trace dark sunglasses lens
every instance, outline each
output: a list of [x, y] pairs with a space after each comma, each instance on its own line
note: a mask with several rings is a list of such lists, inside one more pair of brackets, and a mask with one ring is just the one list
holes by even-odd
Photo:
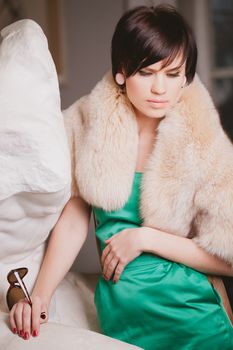
[[20, 299], [24, 299], [25, 297], [25, 295], [23, 291], [20, 287], [16, 286], [9, 288], [7, 295], [7, 304], [10, 311], [11, 309], [15, 303], [17, 303]]
[[18, 272], [19, 275], [21, 279], [27, 274], [28, 270], [27, 268], [20, 268], [18, 269], [12, 270], [8, 273], [7, 278], [10, 284], [16, 283], [17, 281], [16, 277], [15, 276], [14, 272]]

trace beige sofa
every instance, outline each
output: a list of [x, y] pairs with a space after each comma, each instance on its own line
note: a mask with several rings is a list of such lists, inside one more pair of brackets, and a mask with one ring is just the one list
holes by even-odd
[[41, 325], [40, 334], [36, 339], [32, 337], [27, 341], [22, 339], [18, 336], [13, 334], [9, 329], [8, 314], [4, 312], [0, 312], [0, 349], [9, 350], [24, 350], [28, 349], [33, 350], [63, 350], [67, 349], [72, 350], [122, 350], [139, 349], [141, 348], [114, 339], [103, 335], [99, 331], [95, 308], [93, 300], [93, 293], [98, 276], [97, 274], [83, 274], [70, 272], [63, 281], [59, 287], [55, 295], [56, 302], [56, 315], [52, 322], [50, 321], [46, 324]]

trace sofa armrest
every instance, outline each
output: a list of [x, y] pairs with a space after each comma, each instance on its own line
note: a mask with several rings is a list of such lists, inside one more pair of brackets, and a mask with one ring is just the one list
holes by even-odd
[[88, 330], [75, 327], [52, 323], [43, 324], [41, 327], [39, 336], [34, 338], [32, 337], [26, 341], [11, 332], [8, 325], [8, 316], [6, 313], [0, 312], [0, 327], [1, 331], [0, 338], [0, 349], [9, 350], [42, 350], [82, 350], [86, 349], [95, 350], [131, 350], [142, 349], [140, 348]]

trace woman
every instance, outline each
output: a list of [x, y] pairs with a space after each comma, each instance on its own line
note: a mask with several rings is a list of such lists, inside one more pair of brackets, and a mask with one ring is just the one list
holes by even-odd
[[[86, 238], [91, 210], [93, 208], [96, 221], [96, 234], [100, 245], [103, 274], [96, 287], [95, 300], [100, 326], [105, 334], [139, 346], [145, 349], [233, 349], [233, 329], [219, 295], [209, 282], [206, 274], [233, 276], [232, 223], [229, 216], [225, 219], [230, 201], [225, 202], [220, 216], [218, 211], [222, 201], [217, 181], [223, 162], [213, 141], [218, 136], [218, 146], [228, 149], [229, 157], [232, 151], [231, 145], [221, 128], [218, 117], [208, 94], [197, 78], [192, 82], [195, 74], [197, 51], [192, 32], [182, 17], [173, 8], [160, 6], [155, 8], [139, 7], [125, 13], [118, 23], [112, 41], [112, 74], [107, 74], [88, 96], [82, 98], [66, 111], [65, 121], [73, 157], [73, 198], [69, 201], [53, 231], [45, 258], [32, 295], [32, 308], [23, 300], [13, 307], [10, 318], [13, 331], [23, 334], [27, 340], [31, 331], [34, 336], [38, 334], [40, 313], [47, 310], [52, 295], [56, 287], [70, 267]], [[215, 174], [211, 174], [212, 164], [218, 165], [214, 167]], [[219, 239], [220, 222], [222, 234]], [[231, 191], [224, 192], [231, 197]]]

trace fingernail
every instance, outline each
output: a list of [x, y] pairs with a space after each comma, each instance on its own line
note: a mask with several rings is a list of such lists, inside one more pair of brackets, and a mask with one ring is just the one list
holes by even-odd
[[23, 330], [20, 330], [19, 332], [19, 336], [21, 336], [22, 338], [23, 334]]
[[14, 334], [17, 334], [17, 329], [15, 328], [13, 328], [12, 331]]
[[36, 330], [34, 330], [32, 335], [35, 337], [38, 336], [38, 331]]
[[29, 334], [30, 333], [26, 332], [24, 334], [24, 339], [27, 340], [29, 339]]

